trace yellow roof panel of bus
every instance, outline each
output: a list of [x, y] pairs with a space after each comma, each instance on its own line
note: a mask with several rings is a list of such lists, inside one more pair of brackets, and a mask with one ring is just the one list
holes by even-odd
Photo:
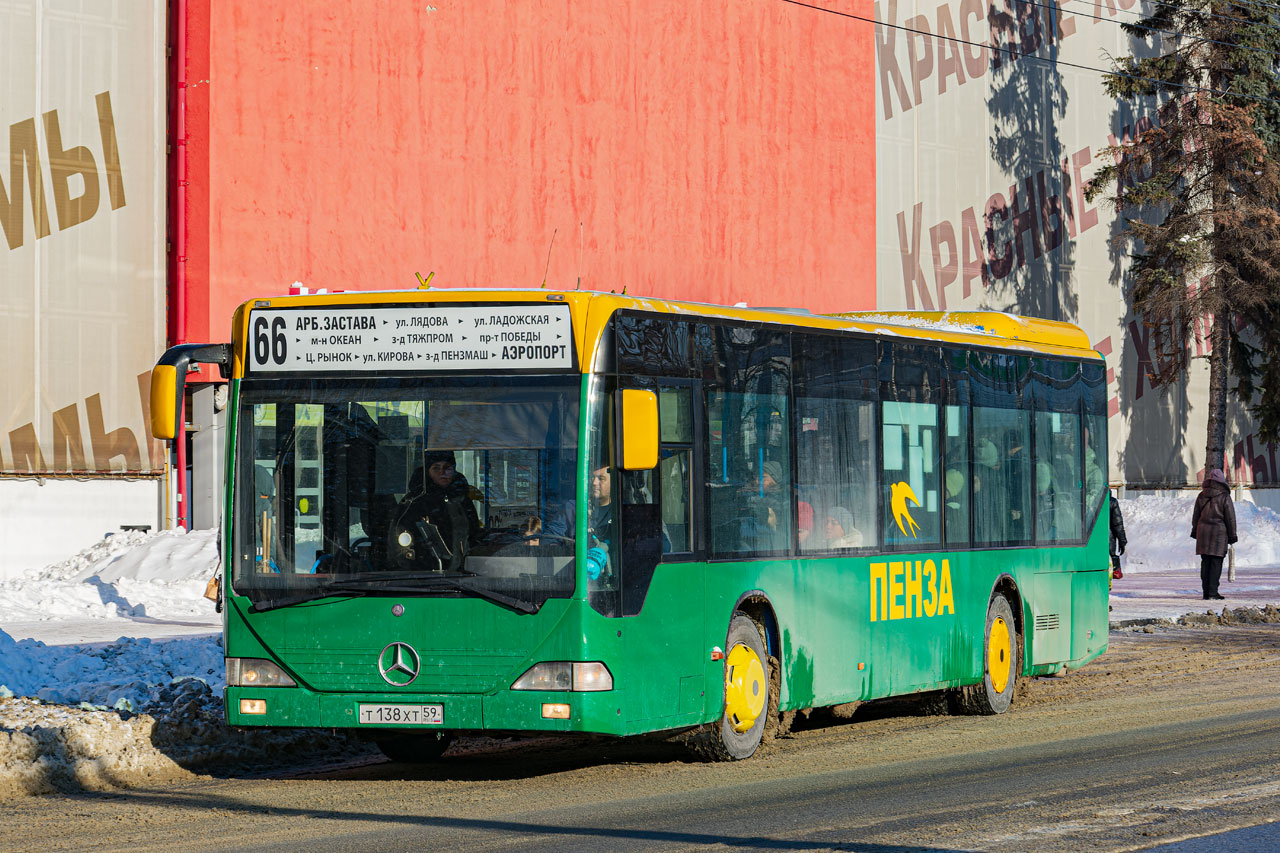
[[[757, 308], [674, 301], [597, 292], [532, 289], [436, 288], [387, 291], [357, 291], [257, 298], [238, 307], [233, 323], [238, 343], [248, 340], [248, 314], [254, 308], [325, 307], [464, 302], [552, 302], [570, 305], [579, 364], [587, 371], [594, 360], [596, 346], [611, 315], [622, 309], [793, 326], [802, 328], [858, 331], [880, 336], [896, 336], [969, 346], [982, 346], [1080, 358], [1102, 358], [1094, 352], [1084, 331], [1072, 324], [992, 311], [935, 312], [853, 312], [822, 315], [792, 308]], [[243, 346], [235, 346], [233, 376], [244, 376]]]

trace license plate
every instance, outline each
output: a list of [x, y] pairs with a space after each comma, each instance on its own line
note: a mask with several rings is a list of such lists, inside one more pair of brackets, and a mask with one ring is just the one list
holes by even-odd
[[443, 725], [443, 704], [410, 705], [406, 704], [358, 704], [358, 722], [363, 725]]

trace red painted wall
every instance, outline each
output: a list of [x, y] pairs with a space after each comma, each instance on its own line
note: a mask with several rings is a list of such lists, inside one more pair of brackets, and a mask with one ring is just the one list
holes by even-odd
[[190, 1], [188, 114], [190, 170], [187, 338], [226, 340], [232, 308], [247, 297], [284, 293], [293, 282], [338, 290], [416, 287], [415, 272], [435, 272], [434, 286], [537, 286], [574, 287], [699, 300], [849, 310], [875, 307], [873, 46], [871, 26], [774, 0], [612, 0], [608, 3], [568, 2], [299, 3]]

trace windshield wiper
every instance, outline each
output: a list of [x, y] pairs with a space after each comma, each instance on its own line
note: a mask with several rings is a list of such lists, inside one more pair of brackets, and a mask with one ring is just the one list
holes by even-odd
[[[271, 598], [253, 599], [251, 595], [251, 612], [263, 612], [293, 605], [305, 603], [329, 597], [335, 594], [328, 584], [301, 594], [279, 598]], [[348, 597], [355, 597], [367, 595], [368, 591], [357, 589], [351, 589], [341, 593]]]
[[371, 577], [329, 581], [306, 593], [282, 598], [266, 598], [253, 602], [252, 611], [262, 612], [334, 596], [365, 596], [375, 591], [412, 593], [441, 589], [466, 593], [522, 613], [533, 614], [539, 611], [540, 605], [500, 593], [469, 581], [476, 576], [470, 573], [450, 574], [404, 572]]
[[349, 597], [361, 596], [369, 594], [367, 586], [379, 585], [421, 579], [425, 577], [435, 577], [418, 572], [382, 573], [376, 577], [364, 578], [356, 578], [327, 581], [307, 591], [279, 598], [266, 597], [255, 600], [251, 597], [254, 612], [262, 612], [329, 597], [339, 592]]
[[500, 593], [469, 581], [476, 576], [469, 574], [434, 575], [412, 574], [406, 577], [386, 579], [385, 585], [377, 578], [360, 579], [352, 581], [334, 581], [327, 585], [328, 589], [334, 591], [350, 590], [367, 592], [368, 585], [376, 584], [379, 591], [413, 593], [425, 590], [442, 589], [467, 593], [522, 613], [533, 614], [538, 612], [540, 605]]
[[325, 583], [325, 588], [347, 587], [356, 588], [363, 588], [369, 586], [380, 586], [391, 583], [427, 581], [436, 581], [442, 578], [467, 577], [474, 577], [474, 573], [465, 571], [446, 574], [436, 571], [416, 571], [412, 572], [392, 572], [362, 573], [358, 576], [335, 578]]

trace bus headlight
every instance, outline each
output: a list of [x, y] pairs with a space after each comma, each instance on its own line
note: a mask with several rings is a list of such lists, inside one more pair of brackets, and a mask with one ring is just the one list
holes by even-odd
[[276, 664], [270, 660], [246, 658], [226, 658], [226, 680], [228, 686], [261, 687], [294, 687], [297, 683]]
[[592, 692], [609, 691], [613, 689], [612, 675], [602, 662], [576, 662], [572, 664], [573, 676], [573, 690], [579, 692]]
[[578, 662], [554, 661], [537, 663], [519, 677], [512, 685], [511, 690], [573, 691], [578, 692], [596, 692], [613, 690], [612, 675], [602, 662]]

